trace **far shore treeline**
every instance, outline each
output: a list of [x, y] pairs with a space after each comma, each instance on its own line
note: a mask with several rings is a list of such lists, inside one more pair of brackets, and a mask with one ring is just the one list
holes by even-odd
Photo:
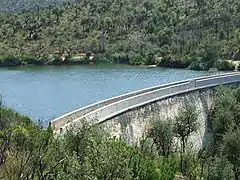
[[66, 1], [62, 0], [42, 1], [40, 0], [36, 2], [31, 0], [21, 1], [16, 2], [13, 0], [1, 0], [0, 5], [0, 66], [43, 65], [76, 64], [109, 63], [125, 63], [133, 65], [157, 65], [162, 67], [179, 68], [189, 68], [195, 70], [208, 70], [212, 68], [222, 70], [231, 70], [239, 68], [240, 52], [240, 0], [189, 0], [185, 1], [179, 0], [98, 0]]

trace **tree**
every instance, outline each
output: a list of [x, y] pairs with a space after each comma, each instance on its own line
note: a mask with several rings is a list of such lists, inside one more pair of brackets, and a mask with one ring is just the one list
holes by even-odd
[[184, 108], [180, 109], [179, 114], [175, 119], [174, 126], [174, 132], [176, 137], [180, 139], [181, 145], [181, 170], [183, 173], [183, 155], [185, 152], [187, 141], [190, 135], [198, 129], [197, 116], [197, 112], [195, 106], [191, 104], [187, 103], [182, 107]]
[[[240, 133], [239, 120], [239, 107], [240, 109], [239, 102], [240, 104], [239, 97], [239, 87], [223, 87], [217, 88], [216, 93], [215, 102], [215, 106], [213, 110], [212, 123], [213, 145], [210, 150], [207, 150], [207, 153], [209, 153], [208, 159], [214, 158], [218, 163], [213, 162], [210, 166], [214, 167], [219, 168], [217, 176], [215, 174], [216, 179], [222, 178], [223, 179], [232, 179], [229, 169], [231, 169], [234, 175], [235, 180], [239, 180], [240, 171], [239, 166], [240, 168], [240, 148], [239, 150], [240, 144], [239, 137]], [[222, 168], [222, 171], [226, 171], [226, 173], [220, 173]], [[208, 173], [213, 177], [214, 173]]]
[[238, 96], [239, 88], [233, 88], [219, 87], [221, 88], [217, 88], [216, 93], [215, 107], [214, 107], [212, 115], [212, 121], [213, 139], [213, 143], [215, 147], [213, 153], [219, 152], [218, 146], [219, 147], [223, 142], [223, 138], [224, 136], [229, 130], [234, 129], [239, 126], [239, 116], [240, 118], [239, 111], [239, 105], [240, 101], [238, 100]]
[[149, 130], [148, 133], [148, 137], [152, 138], [157, 150], [159, 155], [162, 156], [168, 157], [173, 150], [173, 137], [174, 139], [173, 127], [172, 123], [170, 119], [166, 119], [168, 120], [161, 120], [153, 121], [152, 126]]
[[[47, 55], [54, 53], [56, 46], [52, 45], [58, 41], [60, 47], [66, 47], [71, 50], [71, 54], [76, 55], [80, 47], [92, 51], [97, 48], [90, 45], [93, 39], [99, 39], [99, 31], [107, 31], [107, 37], [100, 35], [99, 49], [94, 51], [100, 54], [104, 52], [104, 56], [112, 61], [108, 54], [119, 53], [124, 53], [129, 56], [139, 54], [148, 49], [155, 55], [159, 53], [159, 49], [163, 49], [167, 44], [170, 51], [166, 52], [171, 63], [165, 63], [172, 67], [176, 67], [180, 60], [188, 62], [189, 57], [193, 62], [198, 63], [198, 69], [208, 69], [214, 67], [219, 68], [212, 62], [219, 59], [228, 59], [230, 53], [236, 53], [239, 48], [239, 10], [240, 2], [237, 0], [228, 1], [224, 0], [192, 0], [187, 3], [180, 0], [154, 0], [150, 1], [142, 0], [141, 2], [136, 0], [130, 1], [121, 0], [117, 1], [111, 0], [106, 1], [98, 0], [91, 2], [89, 0], [79, 1], [72, 3], [56, 4], [56, 0], [42, 1], [39, 3], [30, 3], [34, 0], [27, 0], [14, 3], [17, 0], [1, 0], [0, 5], [0, 20], [1, 24], [0, 29], [0, 50], [1, 58], [5, 61], [9, 61], [12, 55], [21, 55], [33, 57], [37, 59], [42, 53]], [[137, 33], [139, 38], [134, 39], [130, 36]], [[6, 5], [11, 3], [11, 13]], [[139, 64], [143, 64], [146, 58], [142, 58]], [[36, 46], [32, 44], [43, 44], [43, 46]], [[153, 63], [149, 57], [147, 63]], [[107, 38], [107, 49], [105, 42]], [[43, 62], [47, 58], [42, 58]], [[194, 64], [189, 68], [194, 68]], [[21, 11], [23, 7], [25, 11]]]
[[233, 166], [233, 170], [235, 178], [235, 180], [239, 180], [240, 178], [240, 127], [239, 127], [235, 130], [231, 131], [231, 130], [227, 133], [225, 135], [223, 139], [224, 144], [223, 145], [223, 154]]
[[234, 176], [231, 169], [232, 169], [231, 165], [225, 157], [210, 157], [206, 159], [205, 158], [204, 167], [203, 179], [210, 180], [218, 180], [233, 179], [234, 177]]
[[[77, 159], [72, 158], [72, 162], [68, 165], [71, 170], [71, 168], [79, 170], [75, 172], [77, 177], [80, 179], [98, 179], [102, 180], [121, 179], [147, 179], [151, 180], [158, 179], [163, 175], [159, 171], [156, 164], [158, 162], [155, 155], [148, 154], [148, 153], [143, 151], [140, 147], [135, 147], [127, 145], [126, 143], [118, 139], [111, 138], [96, 126], [90, 126], [84, 123], [82, 125], [78, 124], [72, 129], [71, 127], [65, 137], [65, 150], [71, 154], [71, 157], [74, 157], [74, 153]], [[162, 166], [163, 171], [172, 170], [174, 173], [170, 174], [165, 173], [164, 175], [167, 177], [171, 177], [175, 174], [175, 167], [169, 165], [174, 162], [172, 161], [166, 164], [165, 170]]]

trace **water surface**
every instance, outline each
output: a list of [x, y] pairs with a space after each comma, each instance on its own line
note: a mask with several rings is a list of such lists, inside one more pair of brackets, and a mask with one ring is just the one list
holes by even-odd
[[194, 71], [179, 69], [150, 68], [140, 67], [136, 67], [124, 65], [93, 65], [91, 66], [64, 66], [32, 67], [4, 68], [0, 68], [0, 75], [1, 79], [0, 84], [0, 92], [2, 95], [6, 105], [24, 114], [29, 116], [35, 120], [41, 119], [45, 121], [51, 120], [65, 113], [101, 100], [132, 91], [157, 85], [197, 77], [220, 73], [218, 72]]

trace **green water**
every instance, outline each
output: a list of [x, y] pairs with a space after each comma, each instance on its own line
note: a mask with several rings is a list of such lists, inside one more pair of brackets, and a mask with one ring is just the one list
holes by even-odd
[[218, 72], [190, 71], [191, 70], [136, 67], [124, 65], [90, 65], [88, 66], [65, 66], [31, 67], [7, 68], [0, 68], [0, 75], [1, 79], [0, 84], [0, 92], [3, 96], [4, 103], [8, 106], [24, 114], [29, 116], [35, 120], [41, 119], [44, 121], [48, 121], [72, 110], [118, 95], [140, 89], [185, 79], [213, 74], [220, 73]]

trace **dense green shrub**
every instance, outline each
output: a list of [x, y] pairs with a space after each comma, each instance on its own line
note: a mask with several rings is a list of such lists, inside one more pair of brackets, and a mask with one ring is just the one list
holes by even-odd
[[188, 68], [192, 70], [208, 70], [214, 67], [214, 60], [206, 58], [196, 57], [196, 59], [195, 57], [193, 61], [192, 59], [192, 62]]
[[98, 54], [94, 56], [94, 62], [98, 64], [109, 64], [117, 62], [116, 61], [116, 60], [112, 55], [108, 54], [104, 53], [106, 54]]
[[44, 65], [44, 61], [47, 61], [45, 60], [47, 59], [43, 60], [40, 58], [36, 57], [24, 56], [20, 56], [19, 58], [22, 63], [22, 65]]
[[71, 57], [66, 60], [68, 64], [89, 64], [89, 60], [85, 57], [79, 56], [73, 56], [75, 57]]
[[163, 67], [178, 68], [187, 68], [189, 66], [190, 62], [188, 59], [183, 59], [185, 58], [181, 59], [182, 58], [177, 59], [173, 59], [169, 57], [170, 58], [166, 57], [164, 58], [163, 58], [159, 64], [158, 65], [158, 66]]
[[1, 66], [18, 66], [22, 65], [22, 62], [19, 57], [13, 55], [9, 56], [1, 57], [1, 61], [0, 62], [1, 62]]
[[220, 60], [215, 63], [215, 67], [220, 70], [234, 70], [235, 69], [235, 65], [232, 63], [224, 60]]
[[115, 53], [111, 56], [113, 56], [113, 61], [118, 63], [125, 64], [129, 64], [130, 62], [129, 57], [130, 56], [125, 53]]
[[130, 64], [133, 65], [142, 65], [143, 64], [143, 60], [144, 58], [140, 55], [136, 55], [130, 59]]

